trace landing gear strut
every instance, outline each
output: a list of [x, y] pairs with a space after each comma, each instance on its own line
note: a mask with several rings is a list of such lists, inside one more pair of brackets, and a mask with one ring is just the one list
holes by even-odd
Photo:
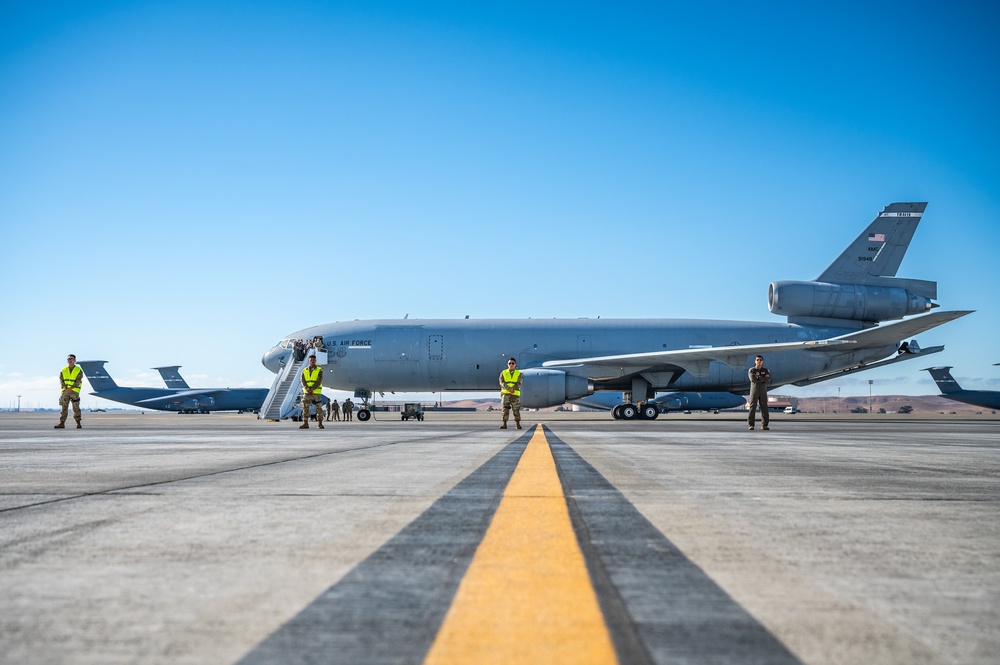
[[371, 410], [369, 408], [369, 401], [372, 395], [371, 391], [364, 389], [355, 390], [355, 397], [362, 399], [362, 407], [357, 412], [357, 419], [362, 422], [368, 421], [372, 416]]

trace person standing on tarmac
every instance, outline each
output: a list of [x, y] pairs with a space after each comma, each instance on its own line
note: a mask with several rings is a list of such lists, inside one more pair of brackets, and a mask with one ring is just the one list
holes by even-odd
[[755, 430], [756, 408], [760, 407], [762, 423], [762, 430], [769, 430], [769, 419], [767, 387], [771, 377], [768, 369], [763, 366], [763, 358], [760, 354], [755, 357], [755, 366], [748, 369], [748, 377], [750, 381], [750, 390], [748, 424], [748, 430]]
[[82, 381], [83, 377], [82, 368], [76, 365], [76, 357], [73, 353], [67, 356], [68, 367], [63, 368], [59, 376], [61, 391], [59, 402], [61, 407], [60, 422], [53, 428], [60, 429], [65, 428], [65, 422], [68, 416], [68, 407], [72, 402], [76, 428], [82, 428], [82, 417], [79, 394], [82, 387]]
[[303, 421], [300, 429], [309, 429], [310, 405], [315, 405], [318, 427], [324, 430], [323, 419], [322, 388], [322, 368], [316, 365], [316, 355], [310, 355], [308, 361], [308, 366], [302, 371], [301, 382], [303, 388], [302, 405], [302, 417]]
[[512, 358], [508, 360], [508, 368], [502, 371], [499, 378], [503, 409], [501, 429], [506, 429], [510, 410], [513, 410], [517, 429], [522, 429], [520, 421], [520, 390], [523, 380], [522, 373], [516, 369], [516, 360]]
[[330, 410], [328, 421], [331, 420], [340, 421], [340, 417], [341, 409], [340, 405], [336, 399], [332, 399], [329, 404]]

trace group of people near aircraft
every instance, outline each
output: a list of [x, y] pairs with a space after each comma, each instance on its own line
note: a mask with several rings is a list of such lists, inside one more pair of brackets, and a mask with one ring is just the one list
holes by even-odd
[[310, 350], [314, 349], [323, 352], [327, 350], [324, 342], [321, 336], [318, 335], [307, 341], [300, 339], [296, 339], [293, 343], [293, 352], [296, 361], [303, 361]]

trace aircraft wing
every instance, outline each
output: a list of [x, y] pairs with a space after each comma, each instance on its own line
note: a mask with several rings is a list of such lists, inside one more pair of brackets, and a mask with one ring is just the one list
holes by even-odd
[[614, 379], [649, 371], [667, 371], [669, 367], [678, 367], [696, 376], [708, 375], [711, 361], [721, 362], [736, 370], [746, 369], [747, 355], [763, 354], [793, 350], [838, 354], [865, 348], [875, 348], [894, 344], [905, 338], [938, 326], [965, 315], [972, 311], [936, 312], [919, 317], [852, 332], [841, 336], [825, 340], [699, 348], [548, 361], [541, 365], [546, 368], [582, 369], [589, 378], [596, 380]]
[[166, 404], [176, 402], [184, 399], [201, 397], [206, 396], [214, 396], [228, 392], [226, 389], [214, 389], [204, 390], [193, 389], [189, 390], [183, 390], [169, 395], [141, 400], [135, 403], [136, 405], [143, 404], [148, 404], [151, 406], [158, 404]]
[[735, 369], [746, 369], [747, 355], [799, 349], [804, 350], [818, 350], [829, 346], [836, 347], [856, 344], [851, 340], [814, 340], [816, 341], [746, 345], [739, 345], [641, 353], [563, 360], [545, 361], [542, 366], [548, 368], [586, 368], [587, 376], [595, 380], [617, 378], [666, 366], [675, 366], [699, 376], [708, 374], [710, 362], [719, 361]]

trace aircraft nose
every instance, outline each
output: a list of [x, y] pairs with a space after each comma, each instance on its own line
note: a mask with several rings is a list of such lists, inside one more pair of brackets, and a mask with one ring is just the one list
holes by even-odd
[[280, 369], [280, 362], [282, 354], [284, 350], [278, 346], [274, 346], [262, 356], [262, 363], [266, 368], [274, 373], [278, 373]]

